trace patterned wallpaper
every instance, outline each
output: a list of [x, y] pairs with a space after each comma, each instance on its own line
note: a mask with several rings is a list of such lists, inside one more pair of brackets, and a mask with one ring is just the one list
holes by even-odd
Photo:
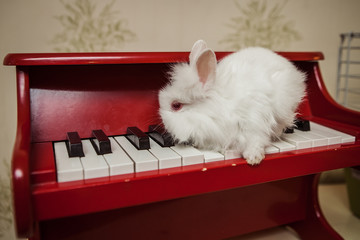
[[[137, 40], [138, 37], [135, 31], [129, 28], [128, 23], [129, 20], [122, 17], [120, 12], [114, 8], [114, 0], [99, 1], [91, 0], [60, 0], [62, 7], [62, 14], [54, 16], [57, 21], [61, 24], [61, 28], [50, 42], [55, 52], [93, 52], [112, 51], [124, 48], [125, 44]], [[239, 49], [250, 46], [260, 46], [272, 49], [290, 46], [293, 41], [297, 41], [301, 39], [300, 33], [296, 29], [295, 21], [288, 20], [283, 11], [288, 1], [276, 2], [272, 2], [264, 0], [236, 0], [227, 2], [237, 9], [237, 16], [229, 18], [223, 27], [227, 29], [229, 33], [225, 36], [219, 36], [219, 44], [230, 50]]]
[[100, 1], [103, 3], [100, 7], [99, 1], [89, 0], [74, 0], [70, 1], [60, 0], [63, 7], [63, 14], [54, 17], [60, 22], [62, 27], [50, 43], [54, 45], [54, 50], [58, 52], [97, 52], [110, 51], [116, 49], [121, 49], [125, 43], [136, 40], [136, 34], [128, 28], [126, 19], [121, 18], [120, 13], [116, 10], [114, 10], [114, 1]]
[[9, 162], [4, 159], [3, 159], [1, 163], [2, 167], [6, 169], [7, 174], [4, 176], [0, 176], [0, 239], [4, 238], [8, 235], [5, 233], [12, 229], [13, 220], [12, 215], [12, 203], [11, 198], [10, 181], [9, 183], [10, 175], [10, 169]]
[[244, 3], [243, 1], [234, 1], [235, 6], [238, 11], [238, 15], [235, 17], [231, 17], [226, 26], [231, 31], [219, 42], [222, 44], [228, 45], [230, 49], [239, 49], [251, 46], [260, 46], [271, 49], [286, 47], [290, 45], [293, 41], [297, 41], [301, 39], [300, 33], [296, 29], [295, 22], [287, 19], [283, 12], [284, 8], [288, 1], [285, 1], [276, 3], [270, 1], [258, 0], [254, 0]]

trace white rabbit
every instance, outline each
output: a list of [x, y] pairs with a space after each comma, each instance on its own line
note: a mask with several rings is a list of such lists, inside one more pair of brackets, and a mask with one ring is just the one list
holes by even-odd
[[227, 56], [217, 64], [216, 56], [212, 50], [208, 48], [204, 41], [200, 40], [194, 44], [189, 57], [190, 63], [179, 63], [174, 65], [170, 74], [170, 82], [159, 93], [159, 101], [160, 107], [159, 112], [165, 128], [178, 143], [191, 143], [196, 147], [221, 151], [230, 149], [239, 151], [249, 164], [253, 165], [261, 162], [265, 154], [265, 147], [269, 145], [272, 139], [277, 139], [282, 133], [284, 128], [292, 126], [296, 114], [295, 112], [305, 93], [305, 74], [299, 71], [293, 64], [283, 57], [267, 49], [258, 47], [247, 48]]

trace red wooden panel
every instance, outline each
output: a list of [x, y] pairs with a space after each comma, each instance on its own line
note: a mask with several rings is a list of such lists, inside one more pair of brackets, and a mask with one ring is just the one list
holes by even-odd
[[[261, 184], [206, 194], [149, 204], [128, 208], [116, 209], [110, 211], [40, 222], [41, 236], [45, 239], [134, 239], [213, 239], [223, 239], [241, 234], [289, 223], [304, 219], [306, 211], [304, 203], [310, 194], [311, 176]], [[114, 194], [106, 197], [112, 198]]]
[[50, 141], [45, 143], [32, 144], [30, 161], [31, 167], [31, 184], [35, 184], [47, 182], [56, 182], [56, 172], [53, 145]]
[[33, 210], [30, 185], [30, 161], [29, 163], [30, 155], [30, 108], [29, 85], [29, 78], [27, 68], [21, 68], [17, 67], [17, 106], [18, 110], [17, 129], [15, 143], [13, 152], [11, 169], [13, 193], [15, 224], [17, 231], [17, 235], [20, 237], [25, 237], [33, 235], [33, 226], [34, 222], [33, 215]]
[[345, 124], [360, 129], [360, 113], [346, 108], [337, 103], [329, 94], [324, 83], [318, 63], [307, 62], [303, 64], [303, 68], [308, 74], [308, 72], [313, 74], [308, 75], [307, 87], [308, 91], [308, 97], [312, 114], [313, 116], [320, 117], [327, 120], [335, 122], [337, 124]]
[[[39, 53], [17, 54], [9, 54], [5, 57], [4, 62], [5, 65], [25, 65], [29, 66], [44, 65], [73, 65], [116, 64], [143, 63], [165, 63], [182, 62], [188, 60], [189, 52], [149, 52], [145, 53], [141, 52], [125, 52], [121, 53]], [[322, 52], [279, 52], [279, 54], [293, 61], [316, 61], [324, 59]], [[220, 59], [232, 52], [217, 52], [216, 54], [218, 59]]]
[[90, 137], [93, 129], [103, 129], [107, 135], [118, 135], [126, 133], [126, 128], [130, 126], [137, 126], [147, 132], [148, 125], [159, 123], [157, 92], [165, 84], [165, 75], [168, 69], [168, 64], [130, 64], [125, 65], [76, 66], [64, 67], [65, 66], [37, 67], [32, 69], [30, 74], [33, 78], [31, 85], [31, 94], [32, 142], [38, 142], [64, 140], [68, 131], [77, 131], [82, 138]]

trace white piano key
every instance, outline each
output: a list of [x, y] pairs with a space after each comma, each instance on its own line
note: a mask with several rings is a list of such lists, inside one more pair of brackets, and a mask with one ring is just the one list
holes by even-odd
[[105, 154], [103, 155], [110, 168], [110, 176], [112, 176], [122, 174], [133, 173], [134, 171], [134, 163], [131, 159], [120, 146], [115, 140], [113, 137], [109, 137], [112, 153]]
[[275, 147], [279, 149], [279, 152], [283, 152], [288, 151], [296, 150], [296, 146], [285, 141], [279, 139], [279, 140], [272, 142], [271, 144]]
[[181, 156], [182, 160], [182, 164], [183, 166], [202, 163], [204, 162], [204, 156], [200, 151], [195, 148], [191, 146], [179, 144], [174, 145], [176, 146], [169, 147]]
[[91, 140], [82, 140], [82, 143], [85, 157], [80, 157], [81, 162], [83, 166], [84, 172], [84, 179], [88, 179], [100, 177], [104, 177], [109, 176], [109, 167], [104, 158], [102, 155], [97, 155], [97, 154], [90, 141]]
[[355, 142], [356, 139], [355, 136], [350, 135], [334, 129], [329, 128], [325, 126], [312, 122], [311, 121], [311, 126], [316, 129], [325, 131], [331, 133], [340, 137], [341, 139], [341, 143], [351, 143]]
[[177, 167], [181, 166], [181, 156], [168, 147], [162, 147], [157, 143], [154, 140], [150, 139], [150, 147], [149, 151], [159, 160], [159, 169], [164, 169], [173, 167]]
[[223, 156], [221, 153], [215, 151], [202, 149], [198, 149], [204, 156], [204, 160], [205, 162], [209, 162], [220, 161], [225, 160], [224, 154]]
[[[150, 142], [151, 149], [147, 150], [137, 150], [123, 135], [115, 138], [109, 138], [112, 146], [112, 153], [98, 156], [89, 140], [82, 140], [85, 157], [75, 157], [69, 158], [65, 142], [58, 142], [54, 143], [54, 148], [58, 182], [62, 182], [86, 179], [99, 177], [137, 172], [175, 167], [201, 163], [206, 162], [220, 161], [227, 159], [242, 158], [241, 153], [235, 150], [227, 150], [222, 154], [217, 152], [199, 149], [189, 146], [179, 145], [169, 148], [163, 148], [151, 139]], [[304, 132], [297, 130], [292, 134], [282, 134], [283, 140], [272, 142], [271, 145], [265, 148], [265, 153], [267, 154], [328, 145], [346, 143], [353, 143], [356, 139], [354, 136], [311, 122], [311, 131]]]
[[242, 158], [242, 156], [241, 152], [240, 152], [237, 150], [225, 150], [223, 154], [224, 154], [225, 160], [240, 158]]
[[134, 162], [135, 164], [135, 172], [140, 172], [153, 170], [157, 170], [158, 168], [158, 160], [147, 150], [139, 150], [135, 147], [127, 140], [125, 136], [116, 136], [115, 139], [125, 151]]
[[276, 147], [272, 145], [268, 146], [265, 148], [265, 154], [279, 153], [278, 152], [280, 151], [279, 148]]
[[328, 139], [325, 137], [312, 132], [313, 131], [304, 131], [294, 130], [294, 132], [293, 134], [306, 138], [312, 141], [312, 147], [327, 146], [328, 144]]
[[283, 140], [290, 143], [291, 144], [297, 147], [296, 148], [296, 149], [300, 149], [311, 148], [312, 146], [312, 141], [306, 138], [293, 134], [283, 134], [282, 137]]
[[82, 180], [83, 178], [83, 168], [79, 157], [69, 157], [68, 154], [65, 142], [55, 142], [54, 144], [55, 158], [56, 163], [57, 173], [58, 182], [64, 182], [78, 180]]
[[334, 132], [333, 129], [328, 128], [313, 122], [310, 122], [310, 124], [311, 132], [315, 133], [315, 134], [323, 136], [327, 138], [328, 140], [328, 145], [336, 144], [340, 144], [342, 142], [342, 138], [339, 134]]
[[356, 137], [345, 133], [342, 133], [342, 143], [355, 143]]

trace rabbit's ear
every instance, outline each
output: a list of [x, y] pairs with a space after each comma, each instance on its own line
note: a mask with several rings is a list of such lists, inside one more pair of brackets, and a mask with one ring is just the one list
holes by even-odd
[[195, 64], [197, 58], [201, 53], [203, 51], [207, 48], [207, 46], [206, 42], [202, 40], [199, 40], [195, 42], [193, 46], [189, 56], [189, 60], [191, 65]]
[[200, 53], [199, 57], [196, 60], [196, 67], [199, 79], [203, 84], [204, 85], [209, 82], [213, 82], [215, 80], [216, 74], [216, 69], [217, 63], [215, 53], [210, 49], [205, 49], [204, 51]]

